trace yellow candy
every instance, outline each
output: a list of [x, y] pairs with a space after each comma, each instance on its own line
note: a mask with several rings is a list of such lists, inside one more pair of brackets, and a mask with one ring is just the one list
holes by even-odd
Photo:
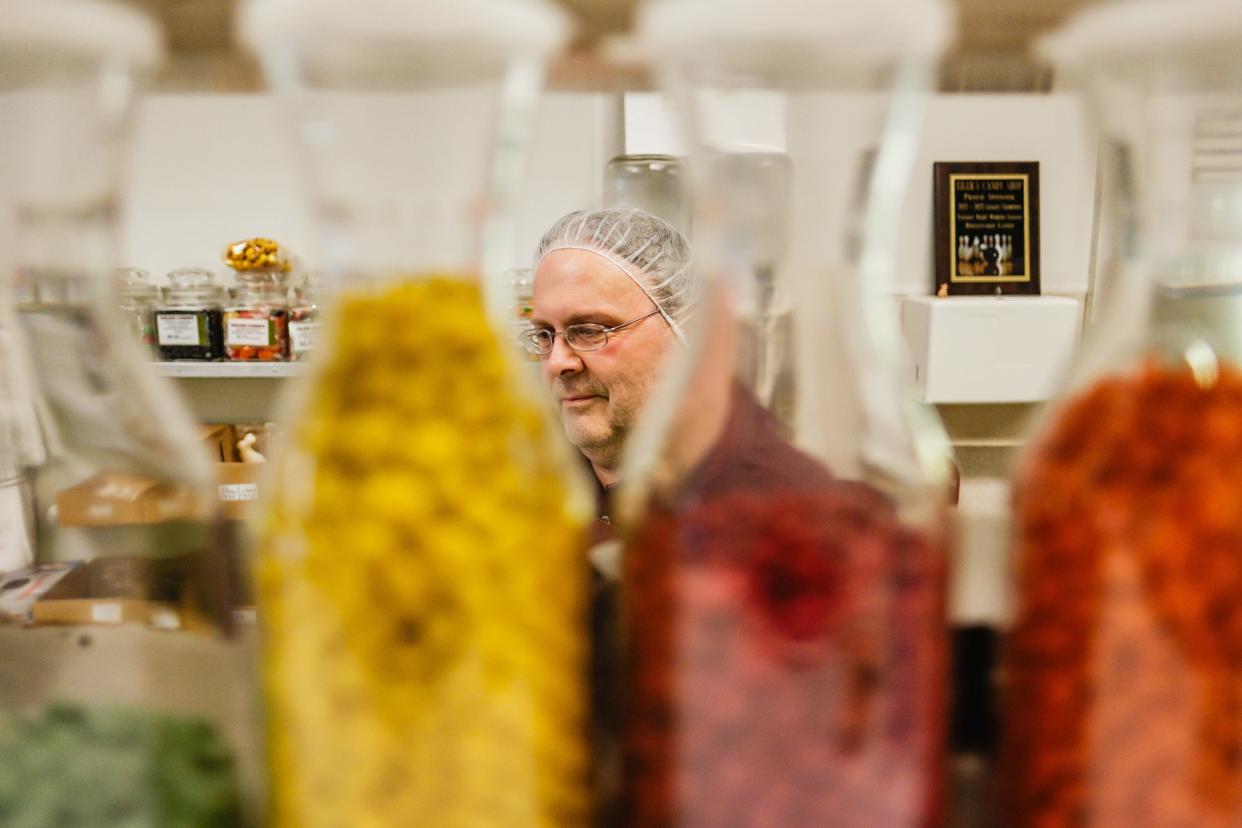
[[288, 461], [313, 471], [313, 496], [275, 493], [266, 523], [256, 579], [263, 624], [273, 826], [481, 826], [578, 828], [589, 823], [585, 602], [584, 515], [574, 508], [553, 452], [554, 431], [520, 394], [486, 318], [477, 287], [445, 274], [399, 284], [379, 294], [345, 295], [339, 302], [339, 338], [295, 434]]

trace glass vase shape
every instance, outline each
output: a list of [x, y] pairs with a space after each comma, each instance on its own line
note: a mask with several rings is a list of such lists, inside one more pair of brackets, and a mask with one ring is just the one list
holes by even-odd
[[1232, 590], [1242, 570], [1242, 505], [1236, 436], [1242, 423], [1237, 316], [1242, 287], [1235, 265], [1242, 246], [1242, 181], [1234, 173], [1233, 124], [1242, 114], [1242, 66], [1235, 47], [1242, 37], [1242, 14], [1228, 4], [1200, 3], [1174, 8], [1138, 2], [1086, 11], [1043, 45], [1062, 78], [1081, 93], [1100, 150], [1110, 283], [1093, 336], [1059, 399], [1043, 417], [1021, 459], [1014, 481], [1016, 608], [1004, 651], [1003, 807], [1013, 825], [1154, 826], [1233, 826], [1242, 823], [1242, 796], [1237, 757], [1242, 752], [1238, 624]]
[[158, 29], [143, 15], [109, 3], [53, 1], [9, 6], [0, 33], [0, 307], [5, 423], [16, 447], [12, 460], [29, 486], [35, 567], [5, 578], [6, 615], [25, 624], [0, 626], [0, 823], [15, 825], [221, 826], [255, 824], [259, 798], [252, 733], [249, 636], [233, 621], [243, 588], [227, 527], [216, 519], [212, 469], [190, 415], [168, 381], [149, 371], [150, 353], [120, 313], [113, 275], [117, 262], [119, 197], [136, 82], [163, 56]]
[[727, 9], [690, 1], [650, 5], [641, 28], [687, 129], [698, 294], [684, 318], [686, 345], [670, 356], [663, 382], [628, 450], [620, 486], [626, 542], [622, 578], [627, 675], [624, 717], [626, 822], [630, 825], [708, 825], [928, 826], [942, 824], [946, 672], [945, 589], [947, 444], [933, 416], [911, 404], [898, 374], [899, 349], [891, 287], [895, 238], [887, 232], [899, 215], [931, 71], [948, 35], [949, 15], [941, 4], [729, 3]]
[[590, 758], [587, 744], [585, 500], [567, 454], [512, 347], [506, 255], [513, 249], [508, 207], [518, 184], [545, 57], [564, 35], [560, 16], [537, 2], [382, 3], [365, 22], [330, 3], [254, 4], [246, 29], [273, 86], [289, 106], [322, 245], [319, 260], [332, 301], [323, 313], [316, 358], [288, 403], [289, 442], [276, 463], [257, 557], [259, 608], [263, 638], [273, 825], [586, 825], [591, 817]]

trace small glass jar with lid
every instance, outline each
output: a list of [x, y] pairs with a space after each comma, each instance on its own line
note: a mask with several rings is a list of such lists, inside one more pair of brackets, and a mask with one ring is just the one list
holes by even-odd
[[289, 339], [289, 360], [294, 361], [308, 360], [318, 344], [320, 323], [319, 319], [322, 283], [320, 274], [308, 271], [303, 277], [302, 283], [294, 288], [292, 304], [289, 313], [288, 331]]
[[658, 216], [673, 225], [684, 234], [689, 234], [691, 221], [691, 206], [689, 189], [681, 159], [673, 155], [643, 154], [617, 156], [609, 161], [605, 170], [604, 191], [604, 206], [643, 209]]
[[253, 270], [237, 272], [237, 289], [223, 313], [224, 352], [227, 359], [237, 361], [286, 361], [288, 353], [288, 301], [284, 272]]
[[127, 328], [132, 331], [137, 339], [145, 345], [153, 347], [157, 346], [157, 338], [154, 317], [154, 309], [161, 300], [160, 287], [151, 283], [149, 274], [145, 269], [132, 268], [118, 268], [114, 273], [118, 308], [121, 312]]
[[181, 268], [168, 273], [169, 285], [163, 299], [155, 308], [154, 317], [158, 350], [161, 360], [217, 360], [223, 357], [223, 341], [220, 287], [214, 283], [214, 276], [211, 271], [199, 268]]

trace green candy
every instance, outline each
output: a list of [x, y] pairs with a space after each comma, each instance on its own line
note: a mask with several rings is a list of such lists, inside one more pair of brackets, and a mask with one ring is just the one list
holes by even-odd
[[57, 702], [35, 716], [0, 711], [0, 824], [10, 828], [86, 828], [232, 828], [243, 825], [236, 767], [228, 746], [214, 725], [205, 720], [113, 706], [95, 707]]

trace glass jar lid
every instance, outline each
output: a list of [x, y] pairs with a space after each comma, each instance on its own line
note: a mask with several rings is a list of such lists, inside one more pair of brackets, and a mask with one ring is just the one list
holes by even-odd
[[168, 277], [170, 284], [165, 297], [165, 303], [173, 305], [188, 304], [207, 307], [219, 304], [223, 294], [221, 286], [215, 284], [213, 273], [208, 269], [190, 267], [177, 269], [169, 272]]
[[149, 271], [139, 268], [117, 268], [113, 274], [118, 297], [124, 300], [136, 302], [154, 302], [159, 298], [160, 292], [158, 286], [151, 283]]

